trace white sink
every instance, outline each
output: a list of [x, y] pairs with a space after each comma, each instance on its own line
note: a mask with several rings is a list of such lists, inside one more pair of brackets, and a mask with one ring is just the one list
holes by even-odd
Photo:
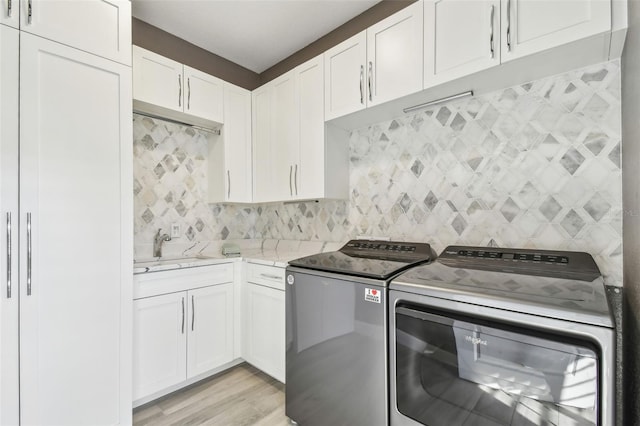
[[190, 257], [176, 256], [168, 256], [138, 259], [134, 260], [134, 267], [147, 267], [163, 265], [172, 264], [191, 263], [209, 259], [212, 258], [204, 256], [199, 255]]

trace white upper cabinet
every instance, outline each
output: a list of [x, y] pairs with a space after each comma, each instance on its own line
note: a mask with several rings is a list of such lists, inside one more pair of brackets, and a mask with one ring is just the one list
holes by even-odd
[[252, 92], [252, 135], [253, 157], [253, 200], [256, 202], [262, 202], [275, 200], [272, 167], [274, 155], [271, 148], [272, 134], [272, 113], [273, 87], [268, 84], [257, 89]]
[[15, 28], [19, 28], [20, 23], [19, 19], [19, 15], [20, 9], [19, 0], [0, 0], [0, 24], [4, 24]]
[[294, 182], [297, 171], [298, 146], [299, 134], [296, 83], [293, 70], [257, 89], [253, 93], [253, 104], [254, 200], [259, 202], [291, 200], [295, 195]]
[[224, 115], [223, 112], [223, 81], [220, 79], [185, 65], [183, 82], [185, 86], [184, 91], [184, 112], [194, 115], [204, 117], [216, 122], [222, 123]]
[[183, 110], [183, 65], [180, 63], [137, 46], [133, 46], [133, 98], [145, 102], [158, 106], [182, 112]]
[[324, 56], [320, 55], [300, 65], [291, 71], [266, 84], [253, 92], [254, 180], [254, 201], [258, 202], [329, 198], [348, 198], [348, 136], [340, 130], [324, 125]]
[[12, 7], [12, 18], [8, 19], [13, 22], [20, 6], [20, 29], [27, 32], [125, 64], [131, 65], [131, 2], [127, 0], [92, 0], [78, 1], [58, 0], [2, 0], [4, 9], [2, 14], [6, 17], [9, 1]]
[[501, 0], [502, 27], [501, 32], [502, 53], [501, 57], [503, 62], [518, 58], [574, 41], [611, 30], [611, 10], [612, 4], [610, 0]]
[[248, 203], [252, 201], [251, 118], [251, 92], [247, 90], [225, 82], [223, 87], [224, 95], [224, 112], [225, 122], [217, 142], [209, 144], [209, 202], [231, 202]]
[[295, 74], [298, 87], [299, 135], [299, 156], [295, 175], [294, 186], [296, 196], [303, 199], [316, 198], [325, 198], [325, 135], [324, 112], [324, 77], [323, 56], [321, 55], [296, 68]]
[[427, 88], [500, 64], [500, 0], [424, 0], [424, 87]]
[[215, 77], [189, 67], [165, 57], [137, 46], [133, 46], [133, 88], [134, 110], [145, 112], [191, 124], [212, 127], [212, 123], [223, 123], [223, 81]]
[[367, 29], [367, 62], [366, 66], [367, 80], [368, 106], [380, 104], [422, 90], [423, 82], [423, 1], [418, 1]]
[[366, 73], [365, 69], [366, 57], [366, 30], [330, 49], [324, 53], [325, 71], [325, 119], [328, 120], [361, 110], [366, 107]]
[[422, 90], [423, 84], [423, 2], [418, 1], [325, 52], [325, 119], [329, 120], [342, 116]]
[[291, 71], [274, 80], [271, 84], [273, 88], [272, 116], [273, 136], [271, 143], [273, 154], [272, 168], [274, 189], [273, 194], [277, 200], [286, 200], [294, 198], [297, 192], [296, 183], [299, 170], [299, 113], [297, 99], [295, 72]]

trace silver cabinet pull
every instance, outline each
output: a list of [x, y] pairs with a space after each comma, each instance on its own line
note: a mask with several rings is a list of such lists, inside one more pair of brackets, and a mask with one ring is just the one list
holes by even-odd
[[191, 330], [194, 331], [195, 315], [195, 308], [194, 295], [192, 295], [192, 321]]
[[6, 286], [7, 294], [7, 299], [10, 299], [12, 296], [12, 285], [11, 281], [12, 277], [12, 224], [11, 213], [7, 212], [6, 216], [7, 226], [7, 272], [7, 288]]
[[183, 335], [185, 331], [184, 326], [185, 328], [185, 301], [183, 296], [182, 299], [182, 319], [181, 332]]
[[292, 178], [292, 176], [293, 166], [290, 166], [290, 174], [289, 178], [290, 182], [290, 195], [293, 196]]
[[260, 276], [264, 278], [278, 280], [278, 281], [284, 279], [280, 276], [270, 274], [260, 273]]
[[227, 169], [228, 186], [227, 198], [229, 199], [230, 197], [231, 184], [230, 175], [230, 171], [228, 170]]
[[511, 50], [511, 0], [507, 0], [507, 27], [506, 34], [508, 51], [510, 52]]
[[32, 292], [32, 214], [27, 212], [27, 295], [30, 296]]
[[369, 97], [369, 101], [372, 101], [372, 80], [373, 74], [372, 67], [372, 63], [370, 60], [369, 64], [368, 73], [368, 81]]
[[179, 73], [178, 78], [179, 91], [178, 102], [178, 106], [180, 107], [182, 106], [181, 102], [182, 98], [182, 78], [180, 74]]
[[11, 18], [12, 14], [12, 0], [8, 0], [7, 5], [7, 17]]
[[493, 5], [491, 6], [490, 19], [490, 58], [493, 59], [494, 57], [494, 18], [495, 6]]
[[28, 0], [28, 4], [27, 9], [28, 10], [27, 17], [27, 24], [32, 24], [32, 15], [33, 13], [32, 0]]
[[360, 101], [364, 106], [364, 67], [365, 66], [361, 65], [360, 70]]
[[187, 108], [190, 109], [190, 92], [191, 94], [190, 85], [190, 78], [188, 78], [187, 81], [188, 97]]
[[295, 194], [297, 197], [298, 193], [297, 178], [297, 176], [298, 166], [296, 163], [295, 167], [294, 176], [294, 180]]

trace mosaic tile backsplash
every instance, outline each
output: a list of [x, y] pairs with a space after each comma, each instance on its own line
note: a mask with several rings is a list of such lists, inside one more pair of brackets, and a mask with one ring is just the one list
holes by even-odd
[[134, 231], [136, 244], [143, 242], [151, 243], [158, 228], [164, 233], [169, 233], [171, 224], [176, 223], [180, 225], [182, 237], [178, 239], [184, 242], [195, 240], [212, 240], [216, 237], [212, 227], [215, 221], [211, 211], [206, 203], [207, 189], [207, 166], [208, 144], [212, 135], [208, 132], [135, 114], [133, 118], [134, 180]]
[[609, 285], [622, 285], [622, 237], [620, 64], [613, 61], [465, 100], [437, 106], [355, 131], [350, 136], [350, 200], [245, 206], [205, 204], [206, 184], [206, 133], [141, 117], [134, 118], [136, 226], [136, 241], [149, 241], [156, 228], [182, 220], [186, 241], [251, 238], [343, 241], [358, 235], [385, 236], [401, 240], [427, 241], [439, 252], [448, 244], [503, 246], [586, 251], [594, 256]]

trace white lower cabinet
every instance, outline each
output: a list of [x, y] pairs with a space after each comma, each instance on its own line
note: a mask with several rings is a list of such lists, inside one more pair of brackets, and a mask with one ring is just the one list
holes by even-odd
[[[234, 289], [233, 278], [228, 282], [222, 282], [233, 270], [233, 264], [193, 268], [136, 275], [134, 293], [142, 297], [134, 300], [133, 367], [133, 399], [136, 406], [219, 371], [234, 360]], [[149, 294], [149, 288], [157, 288], [159, 292], [177, 290], [166, 294]]]
[[233, 360], [233, 284], [229, 283], [188, 291], [187, 296], [188, 307], [187, 358], [187, 378], [192, 378]]
[[243, 357], [249, 363], [283, 383], [285, 382], [285, 310], [284, 269], [279, 267], [258, 265], [247, 263], [247, 279], [244, 298], [243, 327], [244, 340]]
[[134, 329], [133, 396], [134, 400], [150, 395], [186, 380], [186, 347], [187, 337], [185, 331], [186, 292], [175, 293], [151, 297], [134, 301]]

